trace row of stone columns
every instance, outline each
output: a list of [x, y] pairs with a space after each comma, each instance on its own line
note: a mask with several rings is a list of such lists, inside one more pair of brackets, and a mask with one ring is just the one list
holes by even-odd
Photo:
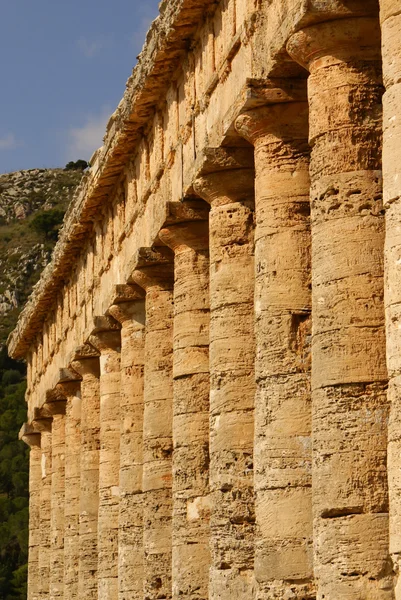
[[[120, 286], [108, 316], [98, 318], [88, 345], [78, 350], [70, 368], [81, 382], [59, 383], [65, 402], [48, 399], [48, 412], [26, 436], [31, 446], [31, 516], [29, 600], [55, 598], [95, 598], [111, 600], [180, 598], [307, 599], [391, 599], [400, 597], [400, 583], [393, 584], [400, 557], [399, 447], [399, 362], [394, 332], [398, 327], [398, 287], [386, 285], [390, 394], [388, 399], [383, 294], [384, 220], [381, 187], [381, 68], [379, 24], [366, 8], [367, 15], [310, 25], [288, 40], [288, 54], [309, 72], [307, 94], [298, 94], [300, 87], [287, 80], [280, 104], [274, 93], [264, 106], [245, 112], [235, 122], [237, 133], [249, 143], [245, 147], [209, 150], [193, 191], [199, 198], [169, 205], [169, 216], [153, 248], [142, 249], [128, 286]], [[393, 169], [387, 168], [387, 215], [386, 278], [396, 281], [399, 258], [398, 211], [399, 197]], [[399, 85], [394, 65], [387, 72], [385, 131], [389, 147], [398, 136], [393, 113]], [[385, 2], [382, 14], [385, 43], [391, 46], [399, 12]], [[391, 403], [389, 441], [391, 518], [389, 523], [386, 431]]]

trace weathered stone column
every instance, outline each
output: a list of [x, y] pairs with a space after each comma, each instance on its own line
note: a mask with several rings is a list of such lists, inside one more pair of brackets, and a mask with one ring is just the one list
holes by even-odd
[[173, 346], [173, 271], [172, 258], [167, 248], [159, 248], [155, 250], [141, 249], [138, 261], [138, 268], [132, 275], [132, 280], [146, 291], [145, 369], [144, 380], [143, 470], [144, 582], [144, 600], [171, 599], [171, 563], [172, 475], [172, 416], [173, 394], [172, 362]]
[[38, 583], [38, 598], [41, 600], [48, 600], [50, 588], [50, 547], [51, 525], [51, 484], [52, 468], [51, 464], [52, 450], [51, 435], [52, 419], [48, 417], [44, 418], [40, 415], [40, 411], [35, 411], [35, 418], [33, 423], [34, 429], [40, 432], [41, 436], [41, 486], [40, 495], [39, 538]]
[[49, 587], [51, 600], [59, 598], [64, 598], [64, 549], [65, 513], [65, 421], [66, 401], [59, 398], [55, 401], [47, 401], [45, 405], [47, 410], [52, 416], [52, 453], [51, 460], [52, 464], [51, 487], [51, 508], [50, 531], [50, 578]]
[[253, 304], [254, 286], [254, 226], [253, 222], [254, 200], [254, 186], [253, 153], [250, 149], [226, 150], [210, 151], [203, 177], [195, 182], [195, 192], [211, 205], [210, 218], [210, 394], [210, 485], [212, 505], [211, 516], [211, 542], [210, 598], [228, 599], [234, 596], [247, 600], [252, 597], [254, 547], [253, 437], [254, 433], [254, 362], [255, 356]]
[[401, 599], [401, 456], [401, 431], [400, 427], [401, 409], [401, 361], [400, 354], [401, 292], [400, 279], [401, 237], [400, 232], [401, 210], [401, 169], [400, 160], [401, 124], [400, 120], [401, 108], [401, 54], [400, 50], [401, 28], [401, 10], [399, 4], [391, 0], [380, 0], [381, 13], [383, 74], [386, 91], [383, 97], [383, 193], [386, 212], [385, 279], [385, 294], [387, 345], [387, 363], [389, 374], [389, 391], [390, 413], [388, 437], [388, 468], [390, 511], [390, 552], [394, 563], [395, 579], [395, 596], [397, 600]]
[[81, 420], [80, 424], [81, 436], [80, 463], [80, 496], [79, 519], [79, 558], [78, 597], [88, 600], [98, 600], [98, 581], [97, 576], [98, 548], [97, 541], [99, 494], [100, 402], [100, 392], [99, 385], [100, 369], [98, 353], [91, 345], [86, 344], [76, 350], [74, 359], [71, 363], [71, 368], [79, 374], [82, 379], [80, 386], [81, 390]]
[[40, 509], [42, 478], [41, 463], [42, 454], [41, 451], [41, 434], [37, 432], [29, 425], [25, 424], [20, 433], [20, 438], [30, 447], [29, 460], [29, 534], [28, 577], [28, 589], [27, 600], [39, 600], [40, 586], [39, 565], [40, 543]]
[[95, 317], [95, 329], [88, 340], [100, 353], [100, 444], [99, 467], [99, 500], [98, 523], [98, 592], [99, 600], [118, 600], [118, 539], [119, 493], [120, 446], [120, 351], [121, 345], [120, 326], [115, 320], [109, 317]]
[[174, 318], [174, 343], [173, 366], [174, 388], [173, 419], [173, 512], [172, 535], [172, 593], [174, 599], [207, 599], [210, 561], [209, 540], [210, 533], [209, 528], [210, 513], [209, 502], [209, 313], [209, 252], [208, 219], [209, 208], [202, 200], [170, 204], [171, 217], [168, 225], [159, 232], [160, 240], [175, 252]]
[[78, 593], [79, 534], [80, 468], [80, 429], [81, 407], [80, 389], [78, 380], [59, 384], [59, 386], [67, 400], [66, 409], [65, 434], [65, 510], [64, 517], [65, 521], [64, 544], [64, 596], [66, 600], [73, 600], [79, 598]]
[[120, 492], [118, 550], [118, 600], [143, 600], [143, 569], [144, 565], [143, 546], [143, 501], [142, 488], [143, 466], [143, 419], [144, 405], [143, 401], [144, 375], [144, 350], [145, 306], [143, 289], [133, 286], [117, 286], [117, 297], [108, 312], [121, 324], [121, 391], [120, 412], [121, 418], [120, 427], [121, 431], [120, 446]]
[[383, 274], [384, 220], [382, 214], [381, 173], [381, 80], [380, 31], [376, 18], [347, 18], [311, 26], [295, 34], [288, 43], [290, 56], [310, 70], [308, 89], [310, 113], [311, 175], [312, 278], [313, 310], [312, 377], [313, 427], [313, 495], [315, 570], [319, 599], [334, 600], [341, 598], [393, 598], [391, 564], [388, 551], [388, 504], [386, 460], [388, 405], [384, 326]]
[[255, 299], [256, 375], [254, 463], [256, 528], [255, 557], [256, 598], [315, 598], [312, 558], [311, 427], [310, 361], [311, 305], [309, 173], [308, 102], [287, 102], [256, 109], [241, 115], [236, 122], [237, 131], [255, 146], [255, 222]]

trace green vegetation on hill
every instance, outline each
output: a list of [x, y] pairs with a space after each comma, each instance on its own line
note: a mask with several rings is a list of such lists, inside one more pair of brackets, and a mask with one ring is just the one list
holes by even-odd
[[21, 424], [26, 420], [26, 410], [24, 397], [26, 385], [24, 378], [25, 366], [8, 358], [5, 348], [0, 353], [0, 600], [26, 600], [27, 590], [26, 578], [27, 574], [28, 539], [28, 483], [29, 479], [28, 466], [29, 449], [23, 442], [18, 440], [18, 434]]
[[65, 211], [82, 176], [82, 169], [56, 169], [48, 170], [40, 169], [0, 175], [0, 347], [4, 344], [8, 335], [15, 326], [20, 310], [25, 303], [33, 287], [38, 280], [43, 269], [49, 261]]

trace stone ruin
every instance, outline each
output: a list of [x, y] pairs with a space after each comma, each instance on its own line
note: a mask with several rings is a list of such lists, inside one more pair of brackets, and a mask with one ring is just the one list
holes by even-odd
[[103, 143], [69, 210], [56, 250], [9, 340], [10, 355], [28, 361], [28, 420], [20, 435], [30, 446], [30, 507], [29, 600], [394, 600], [401, 599], [401, 132], [401, 4], [395, 0], [342, 0], [165, 0], [151, 30], [123, 98], [109, 122]]

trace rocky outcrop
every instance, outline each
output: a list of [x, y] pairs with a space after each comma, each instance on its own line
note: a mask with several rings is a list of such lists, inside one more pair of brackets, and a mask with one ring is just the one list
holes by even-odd
[[0, 346], [4, 343], [8, 334], [15, 325], [19, 312], [44, 268], [49, 262], [55, 241], [33, 230], [31, 226], [32, 219], [40, 212], [56, 209], [65, 211], [82, 177], [82, 171], [76, 170], [68, 171], [61, 169], [31, 169], [0, 175]]

